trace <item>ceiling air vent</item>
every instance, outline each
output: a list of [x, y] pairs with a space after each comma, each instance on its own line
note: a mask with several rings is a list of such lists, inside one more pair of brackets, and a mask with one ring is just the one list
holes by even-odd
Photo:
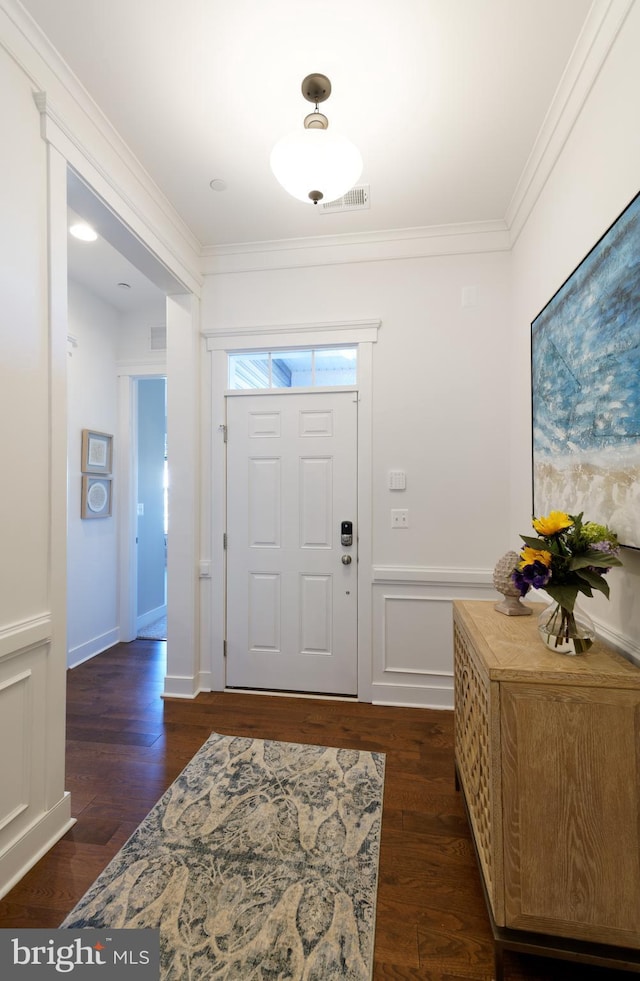
[[368, 184], [355, 186], [343, 196], [333, 201], [324, 203], [320, 201], [320, 206], [318, 210], [323, 213], [362, 210], [370, 209], [370, 188]]
[[167, 335], [166, 326], [152, 326], [150, 329], [150, 351], [164, 351], [167, 347]]

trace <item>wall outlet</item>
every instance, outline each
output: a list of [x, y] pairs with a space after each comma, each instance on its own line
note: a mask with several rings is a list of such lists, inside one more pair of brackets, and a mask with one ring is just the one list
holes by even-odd
[[391, 509], [391, 526], [393, 529], [404, 528], [409, 528], [409, 522], [408, 509]]

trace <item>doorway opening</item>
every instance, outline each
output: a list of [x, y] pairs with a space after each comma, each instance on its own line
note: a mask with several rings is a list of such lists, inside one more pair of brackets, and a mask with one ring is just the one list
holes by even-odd
[[144, 639], [167, 640], [167, 545], [168, 523], [168, 480], [166, 402], [166, 379], [151, 377], [137, 379], [136, 464], [136, 532], [137, 582], [136, 637]]
[[[369, 702], [372, 691], [370, 653], [372, 647], [370, 573], [372, 559], [370, 530], [372, 518], [372, 406], [373, 349], [378, 337], [380, 320], [364, 320], [257, 327], [248, 332], [243, 329], [216, 330], [206, 334], [206, 346], [210, 356], [210, 388], [213, 425], [218, 436], [213, 440], [211, 462], [211, 583], [210, 596], [211, 622], [206, 625], [203, 646], [211, 651], [211, 686], [213, 690], [224, 690], [227, 685], [227, 658], [225, 654], [227, 603], [227, 551], [222, 546], [227, 525], [226, 503], [227, 499], [226, 474], [228, 428], [226, 424], [226, 409], [230, 394], [243, 395], [230, 387], [229, 360], [232, 355], [269, 352], [279, 358], [295, 350], [354, 350], [357, 354], [357, 384], [320, 386], [326, 393], [357, 389], [358, 407], [357, 466], [357, 514], [361, 534], [358, 542], [357, 581], [357, 698]], [[299, 393], [319, 390], [306, 385], [303, 389], [280, 389], [281, 398], [289, 399]]]
[[[70, 668], [120, 641], [129, 642], [162, 616], [166, 622], [160, 633], [166, 638], [167, 589], [166, 440], [168, 296], [185, 289], [78, 174], [68, 166], [66, 184], [68, 225], [79, 218], [94, 229], [94, 242], [67, 239], [68, 353], [66, 400], [69, 452], [69, 495], [67, 521], [67, 622], [68, 626], [67, 661]], [[113, 511], [103, 522], [82, 522], [77, 497], [80, 485], [80, 456], [76, 448], [80, 430], [87, 427], [113, 434]], [[145, 432], [138, 434], [137, 427], [145, 422]]]

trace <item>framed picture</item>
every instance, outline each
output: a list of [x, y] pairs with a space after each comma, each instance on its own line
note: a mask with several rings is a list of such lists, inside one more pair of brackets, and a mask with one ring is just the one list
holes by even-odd
[[110, 477], [82, 475], [81, 502], [81, 519], [110, 517], [112, 511], [112, 481]]
[[110, 434], [84, 429], [82, 433], [82, 453], [81, 469], [83, 473], [112, 473], [112, 444], [113, 438]]
[[558, 510], [573, 514], [584, 512], [586, 519], [608, 525], [626, 547], [640, 548], [640, 193], [625, 209], [531, 324], [533, 507], [535, 516]]

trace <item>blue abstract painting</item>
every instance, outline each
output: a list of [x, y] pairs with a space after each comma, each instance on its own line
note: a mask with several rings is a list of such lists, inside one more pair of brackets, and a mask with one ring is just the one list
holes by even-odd
[[584, 512], [586, 519], [610, 525], [625, 546], [640, 548], [640, 193], [619, 217], [532, 323], [533, 503], [535, 516], [557, 509], [572, 514]]

